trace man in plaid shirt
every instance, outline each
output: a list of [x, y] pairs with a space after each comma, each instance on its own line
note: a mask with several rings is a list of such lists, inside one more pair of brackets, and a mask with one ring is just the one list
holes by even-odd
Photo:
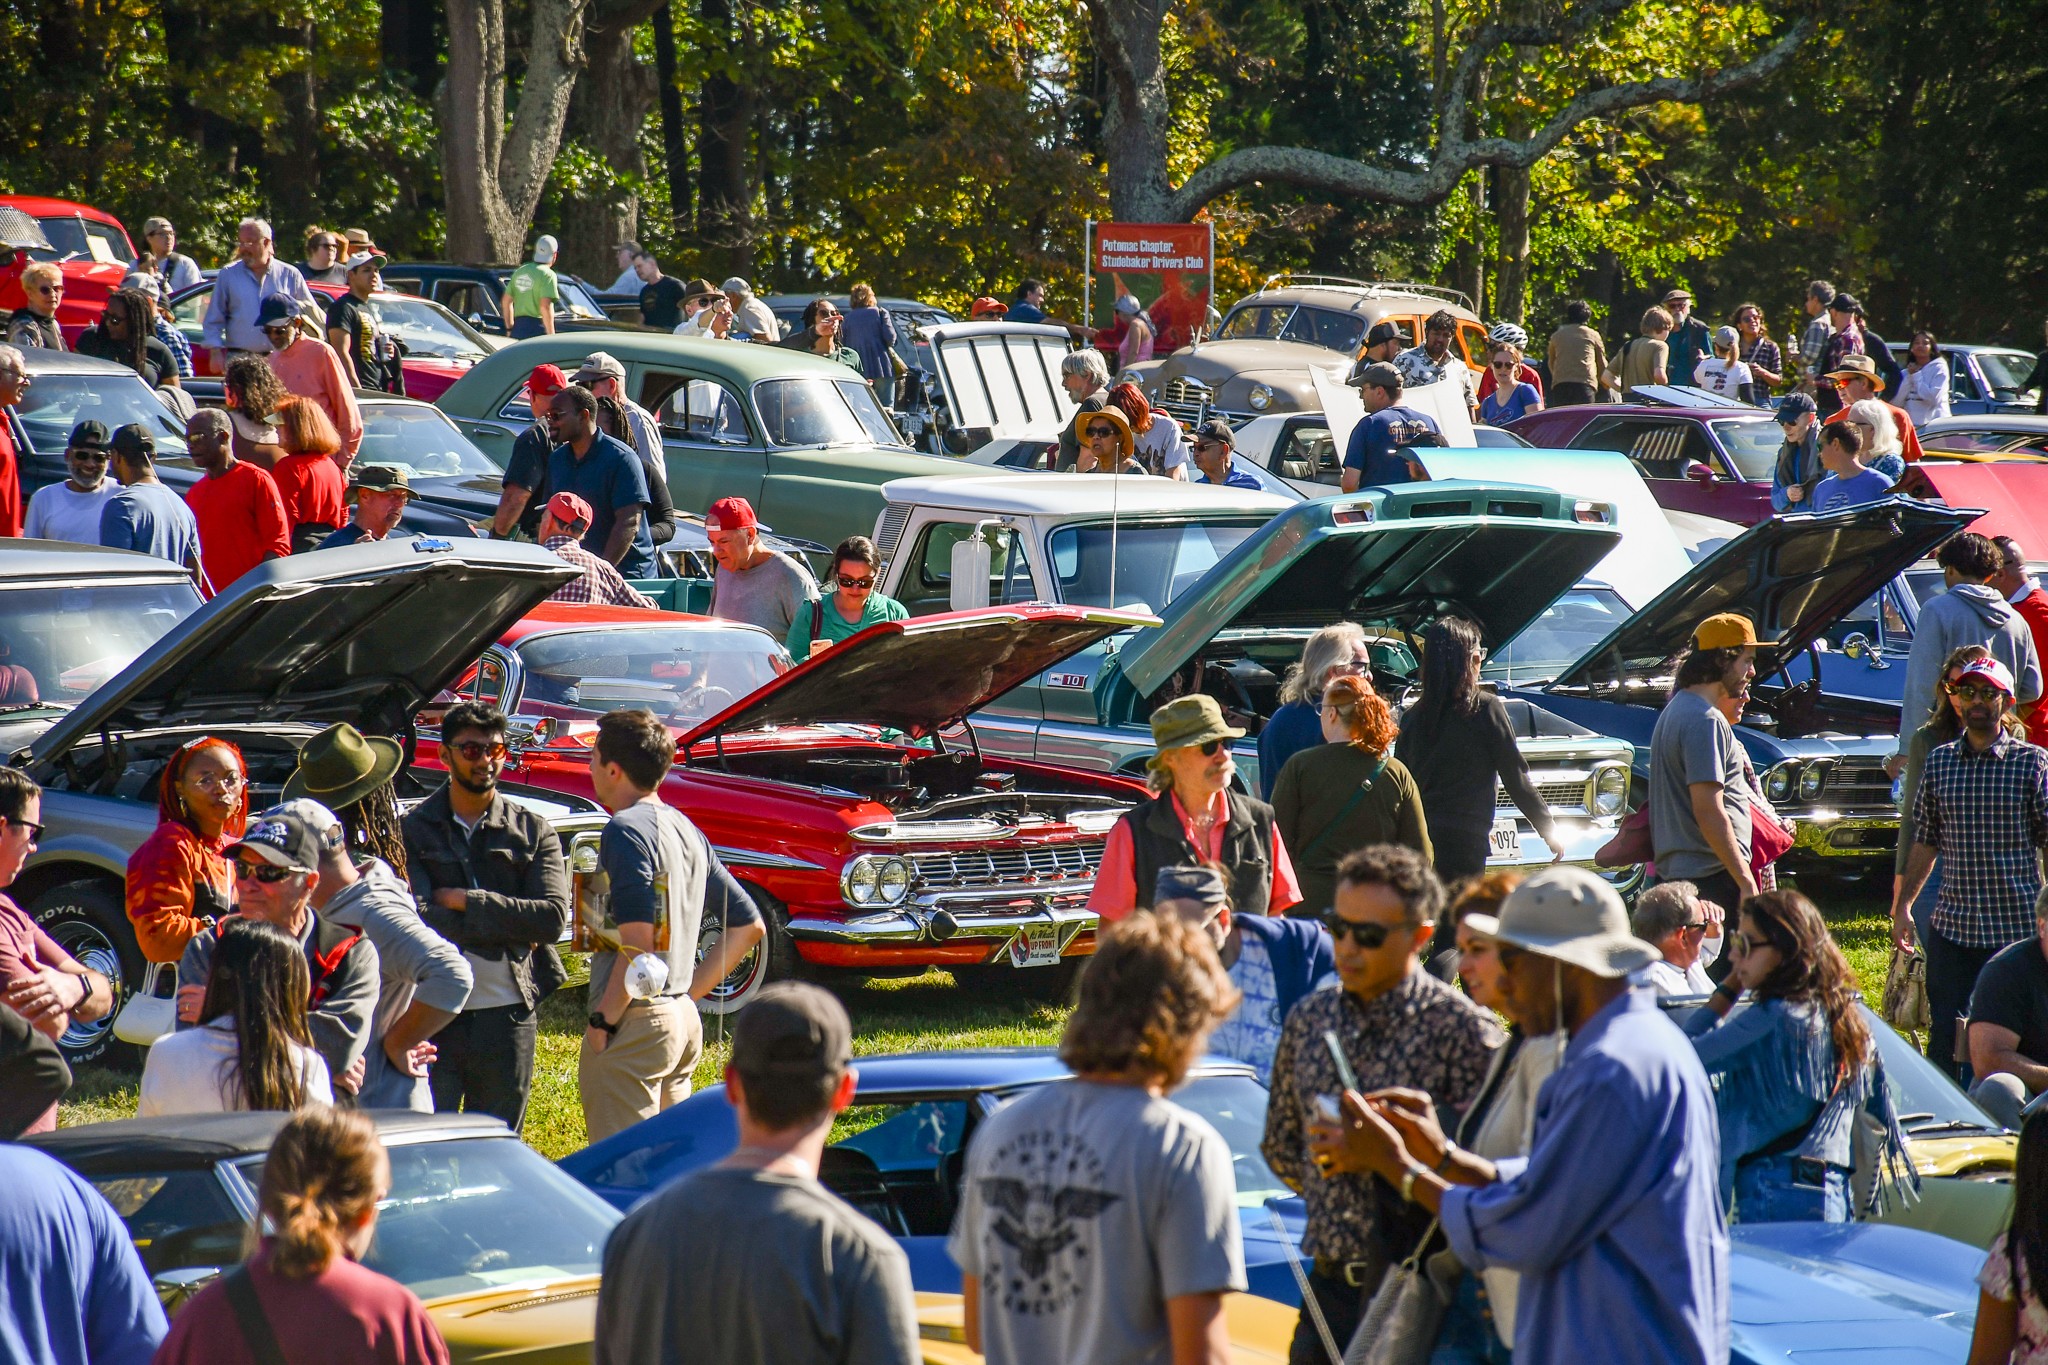
[[555, 494], [548, 502], [537, 532], [542, 546], [582, 571], [582, 576], [559, 588], [548, 600], [567, 603], [609, 605], [653, 609], [657, 604], [632, 588], [613, 565], [583, 548], [580, 539], [592, 522], [593, 512], [588, 502], [578, 495], [566, 491]]
[[1914, 842], [1893, 902], [1894, 938], [1908, 952], [1915, 936], [1908, 912], [1939, 854], [1943, 864], [1943, 878], [1924, 946], [1931, 1022], [1929, 1058], [1953, 1070], [1958, 1016], [1965, 1012], [1979, 972], [2001, 948], [2034, 935], [2034, 906], [2043, 888], [2040, 854], [2048, 845], [2048, 752], [2026, 742], [2004, 726], [2015, 686], [2006, 665], [1987, 657], [1970, 662], [1946, 689], [1959, 702], [1965, 731], [1960, 739], [1934, 749], [1921, 778], [1913, 811]]

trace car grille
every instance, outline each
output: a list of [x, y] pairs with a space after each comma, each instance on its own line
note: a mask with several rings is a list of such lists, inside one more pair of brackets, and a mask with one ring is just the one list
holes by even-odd
[[1101, 864], [1104, 841], [1077, 841], [1024, 848], [917, 853], [910, 855], [921, 891], [967, 891], [1009, 886], [1071, 882], [1092, 879]]
[[1205, 419], [1211, 392], [1209, 387], [1199, 382], [1181, 376], [1168, 381], [1162, 390], [1159, 404], [1176, 419], [1184, 423], [1195, 423]]
[[876, 540], [876, 548], [879, 555], [886, 561], [892, 558], [911, 508], [909, 503], [893, 503], [886, 504]]
[[1828, 803], [1879, 806], [1890, 806], [1892, 799], [1892, 780], [1884, 772], [1882, 759], [1873, 755], [1846, 756], [1834, 767], [1821, 794], [1821, 800]]
[[[1538, 783], [1537, 790], [1547, 806], [1558, 811], [1583, 812], [1585, 799], [1585, 782], [1577, 781]], [[1498, 812], [1511, 813], [1517, 809], [1511, 796], [1502, 788], [1496, 788], [1496, 808]]]

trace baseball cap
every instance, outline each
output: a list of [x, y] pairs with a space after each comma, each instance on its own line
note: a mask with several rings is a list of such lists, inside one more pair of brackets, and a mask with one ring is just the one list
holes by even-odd
[[1740, 336], [1733, 326], [1723, 325], [1717, 329], [1713, 335], [1713, 343], [1717, 348], [1737, 345]]
[[1234, 433], [1227, 422], [1220, 418], [1211, 418], [1199, 425], [1192, 434], [1198, 439], [1217, 441], [1221, 443], [1227, 448], [1234, 448]]
[[1770, 645], [1777, 642], [1760, 640], [1753, 624], [1747, 617], [1734, 613], [1720, 613], [1708, 617], [1697, 626], [1693, 634], [1693, 646], [1698, 650]]
[[67, 449], [106, 451], [111, 448], [111, 434], [106, 424], [96, 419], [87, 419], [76, 424], [72, 429], [67, 442]]
[[1365, 345], [1369, 347], [1391, 341], [1405, 341], [1408, 335], [1399, 324], [1390, 320], [1382, 320], [1372, 326], [1366, 337]]
[[288, 323], [297, 315], [297, 306], [294, 301], [282, 295], [270, 295], [261, 301], [256, 318], [259, 328], [269, 328], [276, 325]]
[[609, 378], [623, 381], [626, 376], [622, 363], [608, 352], [596, 351], [585, 357], [573, 378], [575, 383], [582, 384], [594, 379]]
[[380, 270], [388, 263], [388, 257], [380, 253], [364, 251], [350, 255], [343, 263], [346, 271], [352, 272], [367, 265]]
[[111, 440], [111, 449], [127, 458], [153, 461], [155, 453], [154, 441], [146, 429], [139, 424], [129, 423], [114, 429]]
[[[271, 807], [251, 821], [242, 838], [223, 851], [230, 857], [246, 849], [272, 865], [304, 873], [317, 873], [327, 830], [333, 820], [332, 813], [318, 803], [304, 798]], [[327, 816], [323, 822], [316, 813]]]
[[547, 511], [559, 522], [565, 525], [588, 524], [593, 520], [594, 514], [590, 504], [580, 496], [572, 492], [562, 491], [552, 496], [547, 505]]
[[1789, 423], [1802, 414], [1812, 415], [1817, 414], [1817, 407], [1812, 397], [1804, 393], [1793, 393], [1785, 396], [1778, 402], [1775, 415], [1776, 421], [1782, 424]]
[[2014, 680], [2011, 673], [2002, 662], [1994, 658], [1983, 658], [1970, 661], [1960, 671], [1957, 679], [1959, 683], [1974, 678], [1994, 685], [2009, 698], [2015, 694]]
[[1194, 901], [1206, 910], [1214, 911], [1228, 904], [1228, 889], [1223, 877], [1215, 868], [1204, 866], [1161, 867], [1157, 875], [1153, 900], [1155, 904], [1171, 900]]
[[561, 368], [552, 364], [544, 364], [535, 367], [530, 375], [528, 383], [529, 394], [533, 396], [547, 396], [566, 388], [569, 382]]
[[358, 490], [399, 493], [411, 496], [408, 466], [385, 464], [358, 464], [351, 469], [346, 488], [346, 500], [352, 502]]
[[731, 1067], [742, 1075], [827, 1076], [842, 1072], [852, 1060], [850, 1020], [843, 1005], [827, 991], [807, 982], [777, 982], [765, 987], [737, 1017], [732, 1033]]
[[1114, 311], [1118, 313], [1135, 314], [1140, 310], [1140, 304], [1134, 295], [1124, 294], [1117, 297], [1113, 305]]
[[1393, 391], [1400, 391], [1405, 386], [1400, 370], [1392, 364], [1384, 362], [1375, 362], [1354, 370], [1354, 386], [1362, 388], [1368, 386], [1378, 387]]
[[545, 264], [552, 262], [558, 255], [559, 247], [556, 237], [544, 233], [536, 239], [533, 250], [533, 259], [536, 263]]
[[142, 293], [154, 299], [161, 297], [161, 282], [156, 276], [144, 271], [133, 271], [124, 276], [120, 288]]
[[159, 216], [151, 216], [145, 220], [142, 231], [145, 238], [161, 231], [174, 230], [173, 225], [167, 218]]
[[706, 514], [706, 523], [716, 521], [720, 529], [727, 531], [754, 527], [758, 525], [756, 513], [746, 498], [734, 496], [720, 499], [711, 505]]
[[970, 311], [970, 320], [990, 316], [1003, 316], [1007, 311], [1007, 306], [992, 296], [981, 296], [974, 299]]
[[1829, 310], [1834, 311], [1854, 312], [1862, 306], [1856, 297], [1844, 291], [1836, 293], [1827, 305]]

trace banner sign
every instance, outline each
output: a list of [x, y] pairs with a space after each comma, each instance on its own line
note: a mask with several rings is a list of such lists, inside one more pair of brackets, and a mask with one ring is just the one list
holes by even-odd
[[[1112, 373], [1121, 369], [1120, 359], [1136, 361], [1143, 356], [1122, 356], [1128, 331], [1127, 315], [1116, 312], [1118, 298], [1132, 297], [1152, 324], [1154, 357], [1162, 357], [1190, 343], [1207, 318], [1213, 291], [1214, 244], [1213, 225], [1207, 223], [1141, 224], [1090, 222], [1087, 254], [1089, 265], [1088, 293], [1084, 304], [1089, 325], [1097, 330], [1095, 344], [1110, 358]], [[1096, 275], [1108, 277], [1099, 288]]]

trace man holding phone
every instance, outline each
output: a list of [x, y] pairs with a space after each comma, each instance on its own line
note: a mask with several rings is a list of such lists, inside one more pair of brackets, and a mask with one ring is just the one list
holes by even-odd
[[[1503, 1035], [1490, 1014], [1421, 968], [1421, 954], [1430, 940], [1445, 893], [1427, 859], [1405, 846], [1377, 845], [1349, 853], [1338, 866], [1335, 896], [1327, 919], [1341, 989], [1311, 992], [1288, 1013], [1274, 1058], [1263, 1153], [1274, 1171], [1305, 1197], [1308, 1213], [1304, 1251], [1314, 1259], [1308, 1282], [1337, 1341], [1347, 1341], [1388, 1268], [1413, 1251], [1429, 1220], [1404, 1207], [1386, 1184], [1368, 1176], [1326, 1171], [1312, 1158], [1307, 1134], [1320, 1113], [1334, 1119], [1336, 1101], [1354, 1078], [1369, 1091], [1396, 1086], [1425, 1090], [1442, 1102], [1461, 1107], [1477, 1092]], [[1324, 1349], [1310, 1315], [1304, 1313], [1293, 1340], [1290, 1365], [1323, 1365]], [[1344, 1077], [1338, 1052], [1356, 1075]]]

